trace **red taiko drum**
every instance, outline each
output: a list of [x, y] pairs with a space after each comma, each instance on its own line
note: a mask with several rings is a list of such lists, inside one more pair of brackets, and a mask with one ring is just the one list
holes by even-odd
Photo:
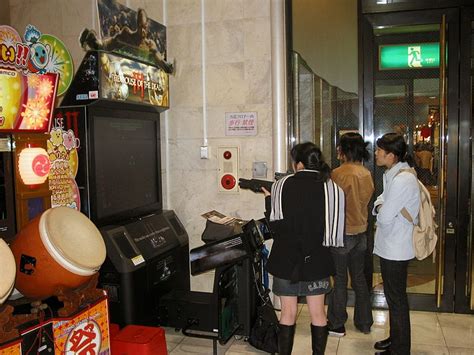
[[4, 240], [0, 238], [0, 301], [0, 305], [7, 299], [13, 289], [15, 281], [15, 260], [11, 250]]
[[26, 297], [34, 299], [43, 299], [53, 295], [62, 287], [69, 289], [75, 289], [88, 281], [99, 269], [105, 259], [106, 253], [105, 243], [97, 227], [83, 214], [73, 209], [66, 207], [55, 207], [47, 210], [27, 224], [17, 235], [11, 246], [16, 262], [16, 268], [17, 274], [15, 287]]

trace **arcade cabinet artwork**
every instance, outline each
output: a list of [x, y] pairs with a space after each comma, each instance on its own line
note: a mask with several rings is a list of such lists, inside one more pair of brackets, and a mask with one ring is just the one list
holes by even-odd
[[[48, 184], [46, 180], [48, 176], [50, 164], [45, 150], [56, 96], [62, 93], [67, 89], [72, 77], [72, 60], [63, 43], [52, 35], [43, 34], [32, 25], [27, 25], [23, 42], [17, 31], [10, 26], [0, 26], [0, 131], [11, 133], [3, 136], [1, 146], [3, 161], [3, 168], [7, 169], [9, 151], [12, 152], [15, 176], [16, 218], [16, 227], [19, 229], [35, 216], [50, 207]], [[7, 238], [11, 239], [15, 231], [7, 232]], [[30, 162], [34, 163], [34, 170], [29, 168]]]
[[[90, 351], [108, 351], [108, 310], [104, 292], [96, 289], [97, 273], [105, 258], [105, 244], [99, 231], [89, 219], [78, 211], [64, 207], [51, 209], [51, 194], [48, 181], [51, 163], [46, 149], [56, 95], [67, 90], [72, 78], [72, 61], [62, 42], [52, 35], [41, 34], [34, 26], [27, 25], [23, 42], [17, 31], [9, 26], [0, 26], [0, 161], [3, 192], [0, 203], [1, 213], [1, 235], [11, 246], [0, 240], [0, 353], [21, 354], [41, 351], [60, 352], [76, 349], [81, 350], [81, 344], [86, 344]], [[89, 342], [77, 341], [83, 333], [96, 340]], [[79, 307], [89, 306], [86, 311], [78, 312]], [[15, 288], [14, 297], [10, 295]]]
[[35, 27], [28, 25], [25, 34], [25, 43], [14, 28], [3, 25], [0, 29], [0, 143], [2, 174], [7, 191], [11, 189], [12, 194], [4, 193], [2, 204], [2, 218], [9, 220], [8, 224], [2, 228], [2, 235], [8, 242], [12, 239], [16, 232], [31, 219], [49, 207], [49, 193], [47, 179], [49, 171], [49, 161], [45, 149], [58, 85], [59, 73], [50, 70], [49, 46], [41, 42], [41, 34]]
[[85, 50], [100, 50], [118, 53], [133, 59], [146, 62], [163, 70], [167, 73], [173, 73], [173, 65], [166, 62], [166, 27], [147, 17], [145, 10], [141, 9], [135, 11], [113, 0], [99, 0], [98, 3], [101, 38], [92, 30], [84, 29], [80, 37], [80, 43]]
[[[120, 48], [107, 45], [87, 52], [59, 108], [55, 110], [48, 152], [58, 163], [58, 180], [52, 185], [58, 192], [58, 198], [52, 203], [74, 206], [86, 215], [99, 227], [107, 248], [107, 258], [100, 271], [99, 284], [107, 291], [112, 322], [122, 325], [158, 325], [158, 300], [172, 289], [190, 289], [188, 236], [183, 226], [173, 211], [162, 211], [163, 200], [161, 180], [160, 127], [160, 113], [169, 107], [168, 84], [168, 74], [149, 52], [136, 47], [136, 43], [123, 43], [128, 37], [120, 36]], [[118, 24], [127, 23], [133, 31], [138, 16], [136, 12], [112, 1], [98, 1], [102, 33], [108, 33], [111, 19], [118, 18]], [[147, 39], [159, 38], [163, 46], [166, 42], [165, 27], [147, 18]], [[163, 47], [160, 52], [165, 57], [166, 53]], [[103, 37], [101, 43], [109, 43]]]

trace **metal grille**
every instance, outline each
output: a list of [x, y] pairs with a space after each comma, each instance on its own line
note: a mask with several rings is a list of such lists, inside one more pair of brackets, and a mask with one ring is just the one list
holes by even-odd
[[[351, 93], [344, 91], [339, 88], [334, 88], [334, 95], [333, 100], [335, 129], [334, 136], [335, 134], [334, 147], [338, 145], [339, 137], [346, 132], [351, 131], [359, 131], [358, 102], [358, 97], [355, 93]], [[337, 157], [336, 149], [333, 149], [331, 159], [333, 168], [337, 167], [339, 164]]]
[[[437, 185], [437, 170], [439, 158], [439, 124], [437, 120], [439, 109], [439, 83], [437, 78], [421, 78], [417, 76], [407, 79], [402, 77], [405, 73], [398, 71], [384, 73], [385, 79], [375, 81], [374, 116], [374, 142], [385, 133], [395, 132], [403, 135], [409, 147], [409, 152], [417, 164], [417, 171], [422, 182], [431, 186]], [[382, 179], [383, 169], [376, 167], [375, 172], [376, 195], [382, 192]], [[429, 163], [420, 161], [420, 157], [425, 158], [431, 154], [431, 159]], [[418, 152], [422, 150], [429, 152], [425, 154]]]
[[[376, 140], [384, 134], [391, 132], [403, 133], [408, 141], [409, 114], [411, 107], [408, 96], [409, 92], [407, 85], [402, 85], [394, 81], [385, 80], [376, 82], [375, 88], [374, 107], [374, 150], [376, 147]], [[376, 197], [383, 191], [382, 181], [382, 177], [384, 170], [381, 168], [376, 168], [374, 177], [376, 193]]]

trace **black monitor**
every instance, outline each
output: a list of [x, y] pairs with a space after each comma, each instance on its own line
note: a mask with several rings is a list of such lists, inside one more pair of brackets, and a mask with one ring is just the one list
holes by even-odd
[[155, 112], [150, 112], [127, 109], [99, 108], [89, 110], [88, 121], [89, 158], [90, 166], [88, 170], [90, 194], [90, 217], [98, 225], [110, 224], [162, 210], [162, 192], [161, 183], [159, 114]]

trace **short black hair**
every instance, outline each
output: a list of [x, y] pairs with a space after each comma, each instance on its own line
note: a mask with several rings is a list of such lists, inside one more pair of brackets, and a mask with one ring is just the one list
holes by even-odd
[[349, 132], [344, 134], [340, 137], [339, 144], [340, 152], [346, 157], [348, 161], [357, 162], [367, 161], [370, 156], [369, 152], [367, 148], [368, 142], [365, 142], [360, 134], [355, 132]]
[[290, 154], [293, 161], [297, 164], [300, 162], [304, 165], [305, 169], [319, 171], [321, 179], [325, 181], [330, 178], [330, 169], [324, 160], [321, 150], [315, 144], [310, 142], [296, 144], [291, 150]]
[[385, 133], [381, 138], [377, 139], [376, 143], [378, 147], [382, 149], [388, 153], [392, 153], [397, 157], [399, 162], [405, 162], [407, 158], [407, 144], [403, 136], [399, 134], [395, 133]]

